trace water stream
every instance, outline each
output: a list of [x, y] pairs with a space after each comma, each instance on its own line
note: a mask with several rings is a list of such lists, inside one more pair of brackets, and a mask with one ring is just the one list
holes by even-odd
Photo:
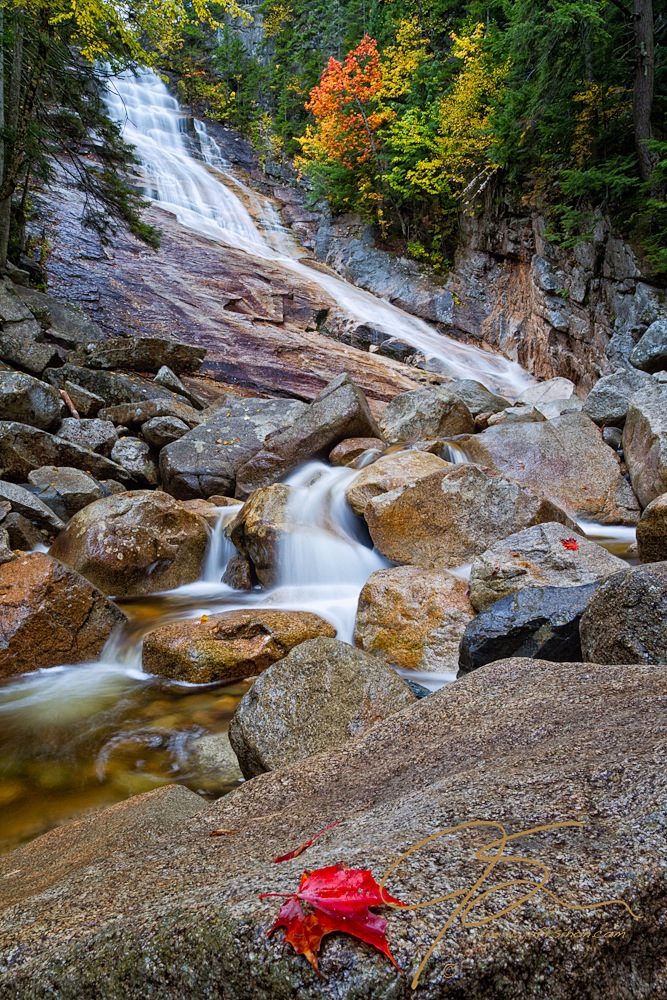
[[[238, 508], [222, 508], [212, 534], [200, 581], [171, 592], [122, 603], [129, 623], [112, 636], [98, 662], [39, 670], [0, 685], [0, 849], [7, 848], [70, 817], [169, 782], [180, 781], [201, 794], [214, 797], [231, 790], [240, 780], [239, 772], [218, 751], [235, 706], [249, 684], [194, 686], [147, 675], [142, 668], [142, 638], [162, 623], [240, 608], [266, 607], [313, 611], [333, 623], [341, 640], [352, 641], [358, 594], [371, 573], [389, 564], [373, 550], [363, 522], [352, 513], [345, 501], [345, 489], [357, 472], [311, 461], [286, 480], [293, 491], [288, 510], [289, 527], [280, 544], [278, 585], [268, 590], [235, 591], [221, 581], [233, 548], [223, 530]], [[474, 378], [501, 391], [515, 394], [530, 378], [509, 360], [441, 336], [427, 324], [337, 278], [315, 270], [299, 259], [299, 248], [282, 226], [273, 206], [235, 179], [202, 123], [195, 122], [194, 135], [188, 131], [187, 119], [160, 79], [147, 71], [117, 78], [109, 93], [109, 107], [142, 161], [147, 194], [185, 225], [218, 241], [264, 259], [269, 258], [319, 286], [357, 321], [373, 323], [443, 361], [453, 375]], [[431, 689], [453, 680], [453, 675], [423, 674], [414, 677]], [[463, 453], [452, 443], [450, 460], [465, 461]], [[613, 532], [602, 544], [618, 543]]]

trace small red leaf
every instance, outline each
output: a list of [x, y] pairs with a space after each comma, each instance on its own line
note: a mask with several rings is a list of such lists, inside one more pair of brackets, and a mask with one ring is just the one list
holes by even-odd
[[[392, 903], [399, 906], [405, 905], [381, 888], [374, 879], [370, 870], [350, 869], [340, 863], [313, 871], [307, 871], [302, 874], [298, 891], [290, 896], [280, 909], [277, 920], [268, 933], [270, 935], [281, 926], [285, 931], [284, 940], [292, 945], [297, 953], [304, 955], [319, 975], [317, 954], [324, 936], [337, 931], [348, 933], [371, 945], [388, 957], [398, 969], [397, 963], [390, 952], [386, 936], [386, 919], [370, 911], [369, 907]], [[264, 893], [259, 899], [280, 894]]]
[[279, 863], [293, 859], [299, 856], [306, 850], [325, 832], [338, 824], [337, 820], [321, 830], [310, 839], [300, 845], [292, 851], [282, 856], [280, 856], [274, 859], [274, 863]]
[[577, 551], [579, 547], [577, 541], [573, 538], [566, 539], [561, 539], [561, 543], [566, 550]]

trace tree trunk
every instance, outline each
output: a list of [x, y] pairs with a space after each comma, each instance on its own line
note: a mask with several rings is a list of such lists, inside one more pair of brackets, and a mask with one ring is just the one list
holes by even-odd
[[14, 25], [14, 37], [8, 98], [5, 116], [5, 123], [12, 136], [9, 142], [5, 142], [3, 182], [0, 186], [4, 194], [0, 202], [0, 271], [6, 267], [11, 228], [12, 198], [18, 177], [17, 172], [17, 150], [20, 121], [23, 66], [23, 41], [24, 33], [22, 20], [17, 15]]
[[[3, 186], [5, 167], [5, 142], [3, 132], [5, 124], [4, 66], [4, 9], [2, 3], [0, 3], [0, 190]], [[6, 253], [2, 252], [2, 244], [0, 241], [0, 271], [2, 271], [6, 265]]]
[[644, 181], [649, 181], [655, 165], [655, 159], [646, 144], [652, 138], [651, 117], [654, 89], [655, 66], [654, 43], [654, 25], [652, 0], [634, 0], [634, 23], [636, 58], [636, 69], [633, 99], [633, 114], [635, 141], [641, 176]]

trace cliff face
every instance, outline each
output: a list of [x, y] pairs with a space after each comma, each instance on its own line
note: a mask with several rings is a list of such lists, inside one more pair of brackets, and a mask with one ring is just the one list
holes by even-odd
[[546, 219], [540, 211], [518, 212], [507, 205], [488, 204], [475, 215], [462, 217], [460, 241], [453, 269], [442, 284], [428, 277], [415, 263], [377, 250], [368, 229], [351, 216], [322, 222], [313, 243], [317, 255], [351, 281], [436, 324], [446, 334], [495, 346], [539, 377], [566, 376], [587, 392], [601, 375], [628, 364], [627, 358], [635, 342], [652, 322], [667, 315], [667, 291], [643, 277], [632, 249], [615, 234], [608, 220], [600, 218], [591, 238], [568, 252], [545, 239]]

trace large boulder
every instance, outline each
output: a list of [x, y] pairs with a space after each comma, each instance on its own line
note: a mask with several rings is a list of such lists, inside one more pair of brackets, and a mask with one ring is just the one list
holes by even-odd
[[300, 415], [283, 430], [277, 431], [265, 440], [263, 448], [246, 461], [237, 471], [236, 497], [247, 498], [255, 489], [268, 486], [282, 478], [306, 460], [324, 457], [340, 442], [353, 437], [383, 437], [371, 413], [365, 396], [348, 375], [343, 374], [332, 381]]
[[474, 418], [483, 412], [488, 414], [500, 412], [512, 405], [505, 397], [492, 392], [482, 384], [472, 379], [464, 379], [451, 382], [445, 387], [448, 391], [454, 394], [465, 403]]
[[99, 479], [114, 479], [130, 485], [133, 481], [132, 476], [118, 464], [105, 457], [43, 430], [21, 423], [10, 421], [0, 421], [0, 476], [13, 481], [26, 482], [31, 471], [47, 465], [72, 467], [84, 470]]
[[[236, 1000], [407, 999], [415, 995], [430, 1000], [570, 1000], [574, 997], [645, 1000], [667, 994], [667, 940], [663, 927], [667, 849], [664, 828], [667, 667], [565, 664], [514, 659], [491, 664], [393, 715], [348, 744], [253, 779], [213, 803], [180, 788], [161, 789], [62, 826], [0, 858], [2, 998], [90, 998], [215, 997], [223, 992]], [[462, 921], [459, 913], [423, 970], [416, 994], [409, 982], [457, 904], [383, 910], [391, 951], [405, 975], [374, 949], [346, 934], [326, 935], [320, 953], [321, 980], [304, 957], [285, 944], [282, 930], [267, 938], [284, 898], [258, 898], [258, 894], [295, 892], [301, 872], [342, 862], [351, 868], [371, 869], [378, 882], [399, 857], [423, 838], [479, 818], [502, 825], [459, 829], [414, 852], [387, 878], [388, 891], [408, 903], [425, 902], [455, 891], [471, 891], [483, 868], [473, 857], [506, 833], [515, 837], [470, 901], [496, 886]], [[273, 862], [337, 819], [337, 824], [293, 862]], [[499, 882], [544, 877], [557, 899], [528, 885], [497, 888]], [[469, 924], [519, 902], [519, 907], [477, 929]], [[622, 899], [637, 917], [618, 903], [587, 909], [560, 907], [601, 903]], [[519, 854], [534, 864], [508, 865], [507, 857]], [[582, 827], [554, 826], [579, 821]]]
[[98, 370], [73, 364], [66, 364], [61, 367], [46, 369], [43, 377], [51, 384], [62, 389], [67, 381], [75, 383], [94, 395], [103, 399], [107, 407], [127, 403], [134, 403], [156, 399], [169, 399], [186, 404], [187, 401], [169, 389], [138, 375], [123, 375], [117, 372]]
[[21, 286], [16, 289], [20, 298], [47, 331], [49, 337], [70, 346], [97, 341], [107, 340], [107, 336], [97, 324], [78, 308], [65, 303], [33, 288]]
[[655, 664], [667, 664], [667, 632], [665, 625], [667, 618], [667, 562], [658, 562], [627, 569], [613, 575], [601, 585], [591, 600], [582, 618], [580, 627], [583, 657], [589, 659], [594, 652], [597, 662], [613, 664], [628, 662]]
[[110, 421], [114, 424], [136, 429], [152, 419], [167, 417], [180, 420], [187, 425], [187, 429], [192, 429], [200, 425], [204, 419], [201, 413], [187, 403], [174, 399], [147, 399], [139, 402], [131, 402], [105, 407], [100, 413], [101, 418]]
[[0, 678], [45, 667], [94, 660], [99, 656], [113, 628], [126, 621], [125, 615], [87, 580], [49, 555], [37, 552], [21, 556], [0, 566]]
[[414, 482], [423, 477], [452, 467], [446, 462], [431, 453], [410, 450], [391, 454], [381, 457], [358, 473], [346, 491], [346, 499], [356, 514], [362, 515], [369, 501], [377, 496]]
[[493, 474], [511, 476], [521, 484], [547, 497], [574, 516], [610, 524], [636, 524], [640, 513], [637, 502], [630, 487], [621, 474], [618, 456], [604, 442], [598, 429], [591, 419], [583, 413], [569, 413], [552, 421], [499, 424], [465, 440], [464, 447], [469, 459]]
[[652, 323], [642, 336], [629, 355], [629, 361], [634, 367], [643, 371], [652, 373], [667, 370], [667, 319], [661, 319]]
[[111, 459], [124, 468], [132, 477], [135, 481], [151, 485], [157, 484], [159, 480], [159, 473], [157, 464], [153, 457], [150, 447], [147, 442], [131, 437], [120, 437], [114, 444], [111, 453]]
[[93, 477], [78, 469], [63, 467], [45, 466], [29, 473], [28, 480], [30, 484], [38, 488], [41, 496], [48, 495], [51, 503], [50, 496], [53, 490], [61, 500], [66, 515], [70, 517], [86, 506], [108, 495], [108, 491]]
[[469, 601], [465, 582], [445, 572], [410, 566], [402, 566], [377, 571], [372, 574], [360, 593], [354, 635], [355, 644], [367, 653], [377, 656], [398, 667], [439, 673], [456, 672], [460, 640], [474, 613]]
[[624, 562], [578, 532], [571, 532], [558, 523], [542, 523], [513, 534], [496, 542], [486, 551], [473, 560], [470, 578], [470, 598], [474, 608], [480, 612], [500, 599], [528, 587], [578, 587], [602, 580], [627, 566]]
[[281, 399], [255, 399], [235, 398], [213, 411], [207, 411], [201, 425], [162, 449], [160, 455], [160, 469], [164, 488], [175, 497], [182, 499], [206, 498], [214, 494], [234, 495], [237, 472], [250, 457], [259, 451], [268, 435], [289, 426], [307, 410], [306, 405], [298, 401]]
[[361, 735], [383, 718], [415, 702], [415, 696], [405, 682], [390, 668], [343, 642], [330, 638], [317, 638], [297, 646], [292, 652], [262, 673], [240, 702], [230, 724], [230, 741], [246, 778], [267, 772], [349, 741]]
[[444, 438], [474, 432], [474, 421], [472, 413], [459, 395], [445, 387], [432, 389], [416, 389], [401, 394], [393, 398], [382, 413], [380, 425], [386, 440], [394, 442], [405, 442], [410, 440]]
[[634, 490], [643, 508], [657, 497], [667, 491], [667, 385], [652, 381], [634, 395], [629, 405], [623, 436], [624, 455]]
[[583, 586], [569, 587], [528, 587], [498, 600], [471, 621], [461, 639], [459, 665], [461, 671], [465, 673], [497, 660], [512, 656], [530, 657], [559, 662], [581, 661], [582, 655], [579, 627], [582, 614], [599, 584], [591, 583]]
[[0, 501], [5, 501], [10, 504], [12, 510], [52, 533], [57, 532], [64, 526], [63, 521], [38, 497], [22, 486], [0, 480]]
[[336, 630], [320, 616], [307, 612], [258, 609], [234, 611], [163, 625], [148, 635], [144, 640], [143, 662], [146, 672], [194, 683], [207, 683], [237, 680], [260, 673], [276, 661], [286, 656], [292, 648], [306, 641], [322, 636], [334, 638]]
[[71, 361], [94, 369], [123, 370], [157, 373], [163, 366], [167, 366], [176, 374], [198, 372], [207, 350], [184, 342], [157, 337], [138, 337], [132, 336], [117, 338], [79, 348], [71, 357]]
[[387, 447], [386, 443], [377, 438], [348, 438], [336, 445], [329, 454], [329, 463], [334, 466], [350, 466], [357, 467], [358, 460], [367, 452], [375, 453], [378, 455], [385, 451]]
[[75, 515], [53, 543], [51, 554], [74, 568], [107, 594], [129, 597], [169, 590], [198, 579], [201, 573], [209, 536], [206, 521], [196, 513], [181, 509], [178, 502], [163, 492], [137, 491], [109, 496], [86, 507]]
[[59, 423], [62, 404], [59, 394], [53, 387], [29, 375], [11, 371], [0, 371], [0, 414], [3, 420], [14, 421], [47, 430], [51, 429]]
[[42, 342], [38, 339], [41, 334], [38, 324], [33, 321], [28, 321], [18, 324], [13, 324], [8, 331], [0, 331], [0, 359], [14, 367], [22, 369], [33, 375], [40, 376], [47, 367], [60, 361], [59, 353], [53, 346]]
[[604, 376], [596, 383], [586, 399], [584, 405], [584, 411], [597, 425], [604, 426], [623, 427], [630, 402], [634, 394], [652, 381], [649, 375], [630, 369], [625, 368], [611, 374]]
[[644, 509], [638, 525], [636, 535], [640, 562], [655, 562], [667, 560], [667, 493], [656, 498]]
[[110, 457], [113, 448], [118, 438], [114, 425], [110, 421], [102, 419], [77, 419], [72, 417], [63, 419], [58, 429], [58, 436], [81, 447]]
[[159, 449], [170, 443], [183, 437], [190, 429], [186, 423], [179, 418], [171, 416], [156, 416], [146, 421], [141, 427], [141, 433], [148, 443]]
[[280, 549], [285, 536], [292, 528], [287, 512], [288, 505], [293, 492], [291, 488], [281, 484], [275, 484], [264, 489], [257, 490], [245, 504], [226, 530], [228, 536], [239, 551], [250, 563], [251, 570], [263, 586], [270, 587], [278, 582], [281, 570]]
[[452, 567], [468, 562], [495, 542], [519, 530], [547, 521], [558, 521], [573, 527], [566, 514], [549, 501], [505, 478], [489, 476], [474, 466], [458, 465], [430, 475], [410, 484], [379, 496], [369, 502], [365, 511], [365, 516], [375, 547], [387, 558], [395, 562], [431, 567]]

